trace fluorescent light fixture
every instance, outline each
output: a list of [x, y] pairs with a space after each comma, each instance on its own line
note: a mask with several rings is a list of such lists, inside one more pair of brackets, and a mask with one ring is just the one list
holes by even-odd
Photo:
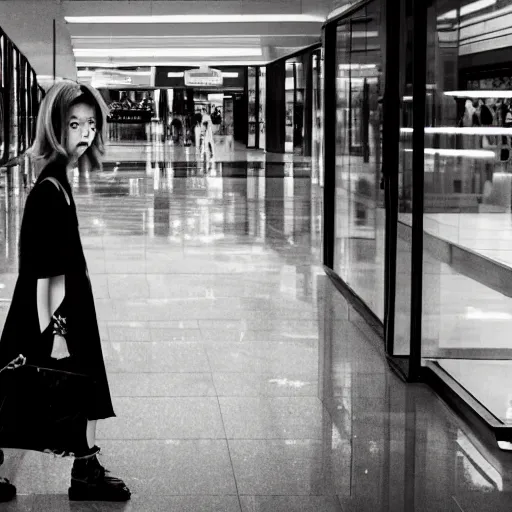
[[[465, 16], [478, 11], [492, 6], [496, 4], [498, 0], [478, 0], [460, 8], [460, 16]], [[457, 10], [453, 9], [437, 17], [438, 21], [439, 20], [457, 19]]]
[[[425, 148], [424, 153], [427, 155], [436, 155], [448, 157], [458, 157], [481, 158], [495, 158], [496, 155], [494, 151], [486, 150], [476, 150], [454, 149], [432, 148]], [[405, 149], [405, 152], [413, 152], [413, 149]]]
[[[225, 78], [238, 78], [239, 74], [240, 73], [234, 72], [222, 72], [222, 77]], [[184, 72], [168, 72], [167, 75], [170, 78], [180, 78], [184, 77]]]
[[245, 56], [261, 56], [262, 52], [261, 48], [235, 48], [231, 47], [217, 48], [182, 48], [117, 48], [113, 49], [103, 48], [91, 49], [79, 48], [73, 50], [76, 57], [228, 57], [232, 56], [236, 57]]
[[356, 1], [349, 1], [347, 4], [339, 7], [330, 12], [327, 17], [328, 20], [342, 14], [351, 8], [355, 2]]
[[455, 97], [470, 98], [512, 98], [512, 90], [461, 90], [459, 91], [445, 91], [443, 95]]
[[[426, 134], [437, 134], [460, 135], [507, 135], [512, 136], [512, 128], [500, 127], [426, 127], [424, 130]], [[406, 127], [399, 130], [403, 133], [413, 133], [413, 128]]]
[[445, 20], [456, 19], [457, 17], [457, 10], [455, 9], [453, 10], [451, 10], [437, 17], [437, 20], [440, 21]]
[[227, 15], [165, 15], [143, 16], [66, 16], [65, 21], [69, 23], [98, 24], [133, 24], [156, 23], [239, 23], [249, 22], [253, 23], [288, 22], [312, 22], [323, 23], [326, 17], [303, 14], [229, 14]]
[[[77, 61], [76, 66], [81, 67], [110, 68], [133, 66], [171, 66], [198, 66], [204, 63], [198, 60], [194, 61], [189, 60], [175, 61], [126, 61], [109, 59], [109, 61], [98, 62]], [[215, 66], [264, 66], [268, 64], [268, 61], [244, 60], [223, 61], [213, 60], [207, 62], [208, 66], [214, 67]]]
[[378, 31], [353, 31], [350, 35], [354, 38], [378, 37], [379, 33]]
[[373, 69], [377, 68], [377, 64], [362, 64], [354, 63], [352, 64], [340, 64], [339, 63], [338, 68], [343, 70], [356, 69], [360, 70], [361, 69]]
[[471, 18], [460, 23], [461, 28], [466, 26], [471, 25], [485, 21], [493, 20], [497, 20], [512, 12], [512, 6], [508, 6], [501, 9], [492, 11], [491, 13], [483, 14], [473, 18]]
[[464, 16], [472, 13], [492, 6], [496, 4], [498, 0], [478, 0], [460, 8], [460, 16]]

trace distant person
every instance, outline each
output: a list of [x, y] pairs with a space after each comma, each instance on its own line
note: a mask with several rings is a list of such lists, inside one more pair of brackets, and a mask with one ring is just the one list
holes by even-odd
[[205, 155], [209, 149], [212, 158], [214, 158], [215, 151], [214, 148], [213, 129], [213, 125], [211, 117], [207, 112], [204, 107], [202, 110], [202, 118], [201, 120], [202, 124], [203, 142], [202, 147], [201, 156]]
[[[12, 300], [0, 340], [0, 370], [20, 354], [30, 362], [88, 376], [90, 384], [90, 400], [83, 404], [83, 415], [87, 422], [83, 432], [70, 432], [68, 443], [84, 448], [80, 450], [65, 449], [61, 455], [75, 455], [68, 494], [71, 500], [124, 501], [130, 499], [130, 492], [122, 480], [107, 475], [97, 456], [100, 450], [96, 445], [96, 430], [97, 420], [115, 417], [104, 363], [92, 289], [80, 237], [76, 208], [68, 176], [78, 164], [88, 161], [95, 167], [104, 151], [104, 138], [107, 108], [98, 92], [90, 86], [66, 80], [54, 85], [47, 93], [40, 107], [37, 123], [35, 142], [30, 151], [33, 157], [44, 161], [44, 167], [26, 200], [19, 240], [19, 272]], [[7, 501], [15, 497], [16, 489], [7, 479], [0, 479], [0, 501]], [[10, 389], [0, 388], [0, 404], [5, 404], [3, 398], [9, 394]], [[56, 446], [48, 446], [46, 450], [56, 453]], [[0, 440], [4, 425], [0, 424]]]
[[194, 141], [196, 149], [196, 153], [200, 151], [202, 147], [202, 136], [201, 123], [201, 119], [195, 119], [194, 134]]
[[172, 135], [173, 141], [175, 144], [179, 144], [182, 136], [183, 130], [183, 125], [179, 117], [174, 117], [171, 122]]

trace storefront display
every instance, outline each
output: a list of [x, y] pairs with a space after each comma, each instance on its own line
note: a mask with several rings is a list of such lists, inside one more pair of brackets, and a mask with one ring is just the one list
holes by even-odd
[[261, 150], [266, 148], [266, 121], [265, 117], [266, 101], [266, 67], [258, 67], [258, 81], [259, 103], [258, 117], [259, 131], [259, 142], [258, 146]]
[[286, 101], [285, 142], [285, 152], [292, 152], [301, 156], [304, 151], [303, 145], [304, 139], [304, 120], [305, 110], [304, 105], [305, 101], [304, 94], [305, 90], [304, 85], [304, 73], [302, 57], [294, 57], [286, 61], [285, 96]]
[[248, 119], [248, 131], [247, 148], [253, 148], [266, 149], [266, 80], [266, 67], [254, 67], [248, 66], [247, 97]]
[[248, 133], [247, 148], [255, 148], [257, 135], [256, 134], [258, 126], [257, 125], [257, 103], [256, 105], [257, 97], [257, 68], [249, 66], [248, 69], [248, 81], [247, 85], [248, 95]]
[[106, 102], [109, 109], [109, 113], [107, 118], [109, 139], [115, 141], [142, 140], [151, 140], [151, 130], [148, 128], [151, 121], [157, 115], [158, 99], [155, 94], [160, 91], [152, 90], [129, 90], [107, 89], [99, 89]]
[[[512, 233], [510, 214], [512, 210], [512, 123], [510, 41], [508, 31], [512, 0], [481, 2], [466, 0], [403, 1], [401, 10], [382, 0], [355, 2], [336, 12], [324, 29], [324, 123], [325, 129], [324, 262], [332, 279], [356, 298], [361, 311], [383, 337], [390, 362], [406, 379], [430, 382], [460, 409], [473, 410], [501, 448], [512, 449], [512, 398], [506, 378], [512, 368], [512, 346], [510, 341], [512, 260], [508, 246]], [[326, 105], [337, 105], [334, 112]]]

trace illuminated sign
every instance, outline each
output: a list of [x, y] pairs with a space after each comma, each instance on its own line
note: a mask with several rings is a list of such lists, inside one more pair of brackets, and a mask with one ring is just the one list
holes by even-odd
[[198, 69], [194, 69], [188, 70], [184, 72], [184, 76], [185, 86], [223, 86], [223, 76], [221, 71], [216, 69], [208, 68], [200, 68]]

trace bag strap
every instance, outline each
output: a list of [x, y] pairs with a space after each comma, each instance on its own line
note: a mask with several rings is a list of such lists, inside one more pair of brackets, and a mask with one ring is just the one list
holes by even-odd
[[69, 196], [64, 188], [56, 178], [52, 177], [48, 177], [41, 181], [41, 183], [42, 183], [47, 180], [51, 181], [57, 188], [58, 190], [62, 190], [66, 199], [67, 204], [70, 205], [70, 200]]

